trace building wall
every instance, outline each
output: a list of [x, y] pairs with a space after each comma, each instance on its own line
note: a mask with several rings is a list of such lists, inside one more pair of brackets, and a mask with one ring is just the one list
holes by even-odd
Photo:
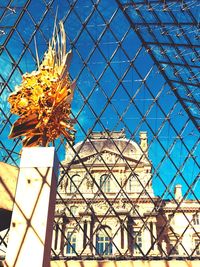
[[[199, 217], [197, 201], [183, 201], [182, 196], [181, 187], [179, 184], [175, 189], [175, 196], [173, 200], [169, 201], [161, 200], [154, 195], [152, 187], [151, 161], [148, 157], [148, 153], [147, 134], [144, 132], [140, 133], [140, 144], [127, 140], [124, 135], [115, 133], [106, 137], [106, 133], [93, 133], [90, 140], [76, 144], [72, 150], [69, 146], [68, 151], [65, 161], [63, 163], [67, 171], [63, 174], [62, 181], [59, 188], [59, 192], [63, 200], [57, 202], [57, 218], [58, 224], [57, 229], [62, 229], [63, 233], [66, 237], [64, 241], [58, 238], [56, 239], [58, 244], [57, 249], [57, 253], [63, 256], [111, 256], [165, 256], [169, 255], [174, 256], [198, 256], [200, 253], [198, 243], [200, 239], [200, 228], [199, 218], [194, 223], [194, 214]], [[69, 248], [70, 240], [72, 244], [71, 249]], [[192, 253], [196, 245], [197, 247], [192, 255]], [[113, 141], [117, 147], [113, 147]], [[64, 217], [65, 223], [62, 222]]]

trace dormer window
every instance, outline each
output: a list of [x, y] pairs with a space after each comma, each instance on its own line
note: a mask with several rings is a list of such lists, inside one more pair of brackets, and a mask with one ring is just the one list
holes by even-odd
[[136, 174], [132, 175], [129, 177], [128, 185], [129, 191], [130, 193], [135, 191], [136, 190], [136, 186], [139, 184], [138, 179]]
[[100, 178], [100, 186], [101, 190], [105, 193], [109, 193], [111, 188], [111, 179], [110, 175], [106, 174], [103, 174]]

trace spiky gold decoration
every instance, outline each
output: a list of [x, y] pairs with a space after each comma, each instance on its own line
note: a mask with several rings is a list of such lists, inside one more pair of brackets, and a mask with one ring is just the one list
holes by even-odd
[[52, 40], [41, 64], [38, 63], [38, 70], [30, 73], [25, 73], [22, 77], [22, 81], [21, 85], [16, 87], [16, 91], [10, 95], [8, 100], [11, 106], [11, 112], [20, 116], [20, 117], [13, 125], [9, 137], [14, 138], [21, 136], [25, 136], [23, 143], [24, 146], [33, 146], [41, 145], [46, 146], [62, 134], [68, 139], [72, 139], [73, 126], [74, 122], [70, 117], [71, 109], [71, 103], [75, 86], [75, 82], [70, 82], [68, 70], [72, 52], [66, 53], [66, 36], [63, 23], [59, 22], [61, 39], [59, 37], [57, 29], [55, 26]]

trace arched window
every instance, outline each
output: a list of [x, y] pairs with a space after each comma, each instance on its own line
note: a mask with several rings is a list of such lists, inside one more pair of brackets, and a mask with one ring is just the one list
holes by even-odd
[[139, 190], [138, 186], [139, 188], [140, 184], [138, 180], [138, 175], [136, 174], [134, 174], [130, 176], [128, 182], [128, 192], [132, 193], [133, 192], [137, 192]]
[[101, 227], [97, 233], [96, 238], [96, 254], [99, 255], [112, 255], [112, 251], [111, 234], [111, 229], [107, 226], [103, 226], [105, 227]]
[[74, 175], [70, 178], [70, 193], [74, 193], [79, 191], [78, 190], [77, 188], [79, 188], [80, 182], [80, 175], [76, 175], [78, 174]]
[[67, 240], [66, 253], [69, 254], [76, 254], [76, 233], [70, 232], [68, 232], [67, 235]]
[[108, 193], [110, 192], [111, 187], [109, 186], [111, 186], [110, 182], [111, 184], [111, 179], [110, 175], [106, 174], [103, 174], [100, 178], [100, 188], [101, 188], [103, 192]]

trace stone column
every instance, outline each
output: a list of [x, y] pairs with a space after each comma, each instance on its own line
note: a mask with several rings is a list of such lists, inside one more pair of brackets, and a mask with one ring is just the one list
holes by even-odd
[[61, 243], [62, 235], [61, 228], [61, 224], [57, 225], [59, 226], [58, 233], [58, 237], [57, 241], [58, 239], [57, 248], [57, 252], [60, 253], [61, 251]]
[[94, 227], [95, 221], [94, 223], [94, 218], [95, 217], [91, 216], [90, 231], [90, 249], [92, 254], [94, 250], [94, 234], [93, 236], [94, 231]]
[[[63, 246], [64, 242], [66, 243], [66, 240], [63, 235], [62, 230], [62, 223], [58, 222], [56, 223], [56, 227], [54, 231], [53, 230], [53, 235], [52, 246], [53, 250], [58, 254], [60, 254], [65, 255], [66, 253], [66, 247]], [[55, 241], [57, 244], [56, 250], [55, 247]], [[64, 248], [64, 252], [63, 250]]]
[[126, 255], [131, 255], [132, 253], [132, 249], [130, 250], [129, 246], [131, 242], [130, 243], [130, 239], [133, 233], [132, 233], [129, 220], [128, 219], [127, 217], [126, 223], [126, 227], [125, 231], [126, 235], [126, 239], [125, 248], [127, 252], [126, 251]]
[[127, 237], [128, 241], [127, 239], [128, 243], [128, 255], [133, 255], [133, 249], [134, 251], [133, 244], [133, 221], [131, 217], [129, 217], [127, 221]]
[[61, 225], [60, 223], [61, 232], [60, 230], [60, 247], [61, 255], [64, 256], [66, 252], [65, 253], [66, 249], [65, 245], [66, 243], [66, 237], [65, 239], [66, 231], [66, 223], [64, 222], [63, 221]]
[[60, 250], [59, 235], [59, 226], [57, 221], [54, 227], [52, 238], [52, 247], [55, 252], [58, 252], [59, 248]]
[[159, 255], [159, 252], [157, 242], [157, 237], [156, 222], [156, 218], [152, 218], [150, 222], [149, 221], [148, 225], [150, 236], [150, 240], [151, 240], [150, 244], [151, 248], [150, 255]]
[[[124, 243], [125, 253], [126, 251], [129, 255], [128, 242], [128, 234], [129, 236], [128, 229], [128, 219], [126, 219], [124, 223], [125, 224], [124, 231], [124, 237], [125, 235]], [[127, 251], [128, 249], [128, 253]]]
[[55, 153], [55, 148], [51, 147], [34, 147], [32, 148], [23, 148], [22, 152], [18, 182], [16, 192], [10, 230], [6, 257], [5, 266], [10, 267], [50, 267], [50, 258], [52, 239], [54, 213], [55, 207], [58, 164]]
[[82, 251], [83, 249], [84, 232], [84, 221], [81, 221], [80, 224], [79, 230], [77, 234], [77, 247], [76, 245], [77, 249], [76, 250], [79, 255]]
[[147, 223], [146, 228], [145, 226], [144, 232], [142, 238], [142, 245], [143, 243], [142, 247], [142, 251], [145, 253], [150, 249], [151, 245], [151, 236], [150, 227], [150, 223]]
[[[113, 220], [112, 227], [112, 234], [116, 236], [113, 239], [113, 248], [112, 246], [113, 251], [113, 255], [118, 256], [120, 255], [121, 247], [121, 230], [118, 228], [120, 228], [120, 224], [119, 219], [114, 220], [116, 221]], [[116, 232], [117, 230], [117, 234]]]
[[154, 246], [154, 253], [155, 255], [159, 255], [159, 252], [157, 242], [156, 243], [157, 237], [156, 222], [153, 221], [152, 224], [153, 222], [153, 232], [154, 240], [153, 238]]
[[[128, 249], [128, 230], [127, 232], [128, 226], [127, 219], [124, 220], [124, 218], [122, 218], [123, 223], [121, 227], [123, 227], [123, 234], [124, 242], [123, 240], [124, 245], [123, 249], [120, 245], [121, 249], [121, 253], [123, 254], [126, 253]], [[121, 237], [122, 239], [122, 236]]]
[[91, 218], [89, 217], [86, 218], [87, 224], [86, 239], [86, 246], [83, 252], [83, 255], [91, 255], [90, 242], [90, 236]]

